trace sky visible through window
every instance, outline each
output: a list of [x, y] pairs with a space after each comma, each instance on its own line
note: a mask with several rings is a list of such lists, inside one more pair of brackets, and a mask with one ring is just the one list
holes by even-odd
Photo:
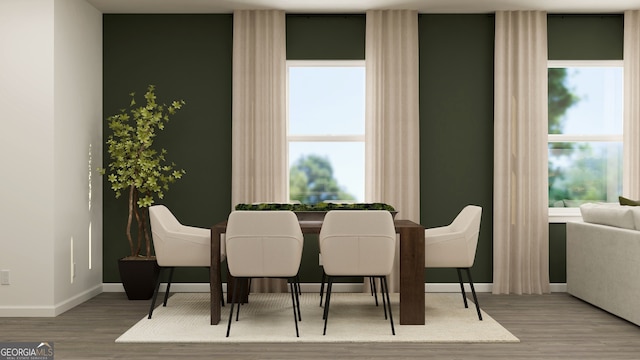
[[[364, 135], [365, 97], [365, 66], [298, 66], [289, 66], [289, 135], [311, 135], [315, 136], [330, 135]], [[364, 143], [342, 142], [334, 143], [319, 141], [289, 142], [289, 167], [303, 156], [314, 154], [328, 157], [333, 167], [334, 177], [342, 188], [361, 202], [364, 201]]]
[[567, 87], [580, 98], [577, 104], [569, 108], [565, 114], [564, 134], [586, 135], [605, 134], [622, 134], [622, 128], [623, 109], [622, 82], [623, 73], [621, 67], [573, 67], [568, 69], [567, 80]]

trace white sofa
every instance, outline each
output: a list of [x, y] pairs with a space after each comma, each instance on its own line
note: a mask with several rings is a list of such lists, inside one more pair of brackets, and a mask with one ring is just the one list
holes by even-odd
[[567, 222], [567, 290], [570, 294], [640, 326], [640, 207], [614, 205], [616, 204], [586, 204], [581, 206], [583, 222]]

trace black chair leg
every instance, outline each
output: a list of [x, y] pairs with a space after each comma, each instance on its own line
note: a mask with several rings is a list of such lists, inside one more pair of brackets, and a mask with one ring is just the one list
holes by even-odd
[[[296, 280], [293, 280], [293, 282], [290, 281], [289, 284], [291, 295], [293, 314], [296, 332], [296, 336], [299, 337], [298, 320], [298, 316], [300, 316], [299, 307], [299, 302], [297, 306], [296, 307], [296, 301], [295, 299], [298, 295], [296, 288], [294, 284]], [[297, 307], [298, 307], [298, 312], [296, 316], [296, 308]]]
[[326, 331], [328, 318], [330, 304], [332, 289], [333, 279], [330, 275], [328, 278], [328, 282], [326, 299], [323, 318], [324, 320], [324, 326], [323, 335], [326, 335]]
[[[380, 282], [381, 294], [383, 298], [383, 304], [385, 315], [385, 319], [387, 319], [387, 307], [388, 309], [389, 319], [391, 324], [392, 334], [395, 335], [395, 329], [392, 314], [390, 298], [389, 293], [386, 276], [379, 276]], [[326, 335], [326, 331], [327, 327], [329, 311], [332, 293], [333, 277], [328, 275], [328, 283], [324, 310], [323, 315], [324, 324], [323, 335]]]
[[171, 284], [173, 275], [175, 268], [173, 267], [170, 268], [169, 276], [164, 298], [163, 305], [164, 306], [166, 307]]
[[[231, 306], [229, 316], [229, 318], [227, 330], [226, 337], [229, 337], [231, 324], [233, 316], [234, 305], [236, 304], [237, 287], [237, 278], [233, 277], [233, 290]], [[240, 304], [238, 304], [239, 308]]]
[[465, 308], [468, 308], [468, 306], [465, 289], [464, 288], [463, 281], [461, 273], [461, 268], [456, 268], [459, 281], [461, 289], [462, 296], [464, 303]]
[[249, 278], [247, 282], [248, 283], [246, 292], [240, 293], [242, 294], [246, 294], [245, 299], [243, 302], [243, 304], [246, 303], [248, 303], [248, 300], [252, 284], [252, 278]]
[[157, 297], [159, 291], [159, 287], [161, 282], [161, 275], [163, 268], [160, 268], [160, 272], [157, 280], [155, 290], [154, 288], [154, 293], [151, 304], [150, 309], [148, 315], [148, 319], [151, 319], [155, 305]]
[[394, 323], [393, 320], [390, 301], [389, 292], [386, 276], [382, 276], [384, 277], [381, 277], [381, 286], [383, 290], [383, 295], [384, 297], [386, 293], [386, 301], [388, 305], [389, 303], [389, 317], [392, 330], [392, 334], [395, 335]]
[[[384, 289], [382, 286], [382, 278], [384, 277], [380, 277], [381, 281], [380, 286], [381, 284], [381, 295], [383, 302], [384, 316], [385, 314], [385, 321], [387, 318], [387, 304], [384, 293]], [[390, 307], [390, 304], [389, 305]]]
[[321, 281], [320, 298], [320, 305], [318, 306], [322, 307], [323, 293], [324, 295], [324, 288], [326, 280], [326, 274], [323, 269], [322, 279]]
[[469, 280], [470, 285], [472, 292], [473, 297], [475, 304], [478, 316], [480, 321], [482, 321], [482, 317], [479, 305], [474, 287], [474, 285], [471, 276], [470, 269], [468, 268], [466, 268], [467, 276]]
[[371, 296], [374, 296], [374, 287], [375, 285], [373, 277], [369, 277], [370, 283]]
[[299, 281], [299, 277], [297, 276], [290, 280], [293, 280], [293, 286], [291, 289], [291, 291], [295, 292], [295, 296], [294, 311], [297, 307], [298, 320], [301, 321], [300, 303], [299, 296], [301, 294], [300, 290]]
[[376, 281], [375, 277], [369, 277], [370, 279], [372, 295], [375, 297], [375, 302], [376, 306], [379, 306], [377, 294], [377, 290]]
[[[248, 294], [250, 288], [251, 278], [247, 279], [249, 280], [243, 278], [243, 282], [241, 280], [239, 286], [235, 277], [234, 280], [234, 295], [235, 293], [235, 289], [236, 287], [240, 287], [239, 297], [244, 297], [244, 294]], [[238, 321], [239, 317], [239, 313], [241, 305], [245, 304], [244, 302], [240, 302], [240, 299], [235, 299], [238, 301], [237, 308], [236, 317], [236, 321]], [[245, 293], [245, 287], [247, 288]]]

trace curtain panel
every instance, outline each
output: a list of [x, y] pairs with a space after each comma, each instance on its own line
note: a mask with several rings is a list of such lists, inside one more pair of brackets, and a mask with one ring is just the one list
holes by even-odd
[[548, 136], [547, 61], [547, 29], [546, 13], [538, 11], [498, 11], [496, 15], [495, 35], [494, 136], [494, 225], [493, 294], [540, 294], [549, 292], [548, 158], [547, 141]]
[[624, 148], [623, 160], [624, 164], [623, 179], [623, 190], [626, 196], [635, 199], [640, 199], [640, 10], [631, 10], [624, 13], [624, 124], [623, 134]]
[[[286, 35], [285, 12], [269, 10], [234, 11], [233, 28], [232, 117], [232, 207], [239, 203], [268, 202], [287, 202], [286, 127]], [[282, 280], [266, 280], [252, 281], [252, 290], [259, 292], [287, 292], [286, 282]]]
[[[366, 12], [366, 124], [365, 128], [366, 148], [366, 200], [372, 202], [385, 202], [395, 207], [398, 212], [397, 217], [420, 222], [419, 135], [419, 105], [418, 100], [419, 88], [418, 15], [416, 10], [376, 10]], [[392, 275], [388, 278], [391, 291], [399, 291], [399, 267], [396, 255], [396, 262]]]

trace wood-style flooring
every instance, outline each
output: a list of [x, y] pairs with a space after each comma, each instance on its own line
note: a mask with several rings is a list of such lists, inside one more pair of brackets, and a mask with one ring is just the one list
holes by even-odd
[[56, 360], [71, 359], [297, 359], [556, 359], [640, 359], [640, 327], [605, 312], [565, 293], [556, 293], [548, 295], [495, 295], [484, 293], [479, 294], [479, 301], [483, 309], [520, 339], [520, 343], [502, 344], [498, 343], [476, 344], [398, 344], [376, 343], [354, 344], [230, 344], [118, 344], [113, 341], [146, 314], [149, 306], [149, 301], [129, 301], [123, 293], [103, 293], [87, 302], [55, 318], [0, 318], [0, 341], [36, 342], [53, 340]]

